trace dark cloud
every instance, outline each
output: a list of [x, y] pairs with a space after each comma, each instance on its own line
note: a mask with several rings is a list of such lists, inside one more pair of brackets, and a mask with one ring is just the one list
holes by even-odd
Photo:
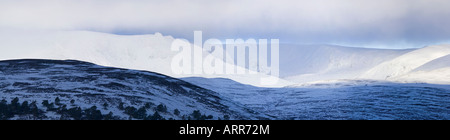
[[283, 42], [312, 44], [310, 43], [318, 43], [324, 44], [329, 43], [343, 45], [374, 47], [391, 47], [395, 48], [410, 47], [420, 47], [425, 44], [445, 43], [450, 36], [450, 1], [446, 0], [316, 0], [276, 0], [271, 1], [263, 0], [254, 0], [244, 1], [240, 0], [222, 1], [197, 0], [189, 1], [175, 0], [161, 1], [153, 0], [149, 1], [139, 0], [124, 1], [118, 0], [99, 0], [95, 1], [83, 0], [62, 1], [56, 0], [46, 0], [40, 1], [30, 0], [26, 1], [8, 0], [2, 0], [0, 6], [0, 28], [6, 28], [84, 30], [89, 30], [122, 34], [142, 34], [158, 32], [179, 37], [192, 39], [194, 30], [202, 30], [206, 38], [212, 37], [219, 38], [278, 38]]

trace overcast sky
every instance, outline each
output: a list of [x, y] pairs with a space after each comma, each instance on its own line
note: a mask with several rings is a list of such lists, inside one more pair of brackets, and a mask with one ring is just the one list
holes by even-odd
[[192, 39], [194, 30], [202, 30], [205, 38], [241, 38], [245, 39], [252, 38], [278, 38], [282, 42], [300, 44], [332, 44], [362, 47], [399, 48], [421, 47], [428, 44], [450, 43], [450, 0], [275, 0], [271, 1], [259, 0], [224, 0], [220, 1], [206, 0], [95, 0], [0, 0], [0, 29], [45, 29], [68, 30], [85, 30], [105, 32], [119, 34], [145, 34], [159, 32], [165, 35], [171, 35], [175, 37]]

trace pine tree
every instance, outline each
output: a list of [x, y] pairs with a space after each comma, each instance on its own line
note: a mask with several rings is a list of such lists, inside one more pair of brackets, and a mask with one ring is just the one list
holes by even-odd
[[164, 118], [156, 111], [150, 118], [150, 120], [163, 120]]
[[177, 109], [174, 110], [174, 115], [180, 116], [178, 115], [180, 115], [180, 111]]
[[24, 101], [21, 106], [20, 109], [20, 113], [23, 114], [27, 114], [31, 111], [30, 110], [29, 106], [28, 101]]
[[14, 114], [18, 114], [20, 111], [20, 106], [18, 97], [15, 97], [11, 102], [11, 104], [9, 106], [10, 111]]
[[103, 108], [106, 110], [109, 105], [107, 105], [109, 104], [105, 102], [103, 105]]
[[228, 115], [224, 115], [223, 118], [225, 120], [229, 120], [230, 118], [230, 116]]
[[2, 104], [6, 105], [7, 103], [8, 102], [4, 99], [3, 98], [0, 102], [0, 104]]
[[42, 111], [38, 109], [40, 108], [37, 107], [37, 105], [36, 101], [34, 101], [29, 105], [31, 114], [34, 116], [34, 119], [40, 119], [42, 116]]
[[11, 101], [11, 105], [16, 104], [20, 103], [19, 102], [19, 98], [17, 97], [16, 97]]
[[4, 120], [7, 119], [6, 115], [9, 110], [8, 109], [8, 105], [6, 100], [4, 98], [1, 102], [0, 100], [0, 120]]
[[111, 111], [106, 115], [104, 116], [104, 120], [114, 120], [114, 116], [112, 112]]
[[194, 110], [192, 114], [191, 114], [193, 118], [193, 119], [197, 120], [201, 120], [201, 114], [199, 110]]
[[120, 110], [124, 110], [124, 103], [122, 102], [120, 102], [118, 107]]
[[145, 103], [145, 107], [146, 109], [150, 109], [151, 108], [151, 104], [149, 103]]
[[135, 118], [138, 119], [144, 119], [146, 116], [146, 111], [145, 107], [141, 107], [136, 111], [135, 116]]
[[51, 103], [47, 105], [47, 111], [56, 111], [56, 109], [54, 105], [54, 103]]
[[158, 105], [156, 109], [157, 111], [162, 112], [167, 112], [167, 107], [161, 103], [161, 104]]
[[60, 99], [61, 98], [57, 97], [55, 99], [55, 105], [60, 105]]
[[85, 110], [86, 115], [86, 119], [89, 120], [101, 120], [103, 117], [99, 109], [98, 111], [97, 108], [95, 105], [90, 108]]
[[82, 111], [80, 107], [73, 107], [75, 108], [70, 108], [68, 111], [68, 113], [70, 116], [76, 120], [80, 120], [82, 117]]
[[57, 112], [60, 114], [67, 114], [68, 110], [67, 109], [67, 105], [61, 105], [63, 106], [59, 107]]
[[137, 110], [135, 107], [128, 106], [130, 107], [126, 107], [124, 113], [130, 115], [130, 117], [134, 117], [135, 119], [135, 115]]
[[49, 103], [49, 101], [47, 100], [43, 100], [42, 105], [46, 107], [48, 107]]

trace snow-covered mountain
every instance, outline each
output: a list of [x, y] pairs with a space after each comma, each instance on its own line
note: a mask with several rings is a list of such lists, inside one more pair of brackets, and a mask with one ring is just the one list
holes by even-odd
[[[91, 62], [101, 65], [132, 69], [152, 71], [179, 78], [188, 77], [223, 78], [231, 79], [240, 83], [256, 86], [264, 86], [259, 83], [261, 77], [268, 77], [261, 73], [254, 75], [210, 75], [206, 74], [184, 75], [173, 75], [170, 64], [172, 59], [178, 52], [170, 50], [170, 46], [174, 38], [170, 36], [164, 36], [159, 33], [146, 35], [118, 35], [86, 31], [32, 31], [2, 30], [0, 34], [0, 60], [21, 59], [31, 58], [64, 60], [69, 59]], [[280, 76], [279, 83], [270, 87], [281, 87], [300, 83], [331, 80], [348, 79], [360, 79], [387, 80], [401, 82], [422, 82], [444, 84], [450, 84], [446, 74], [450, 65], [445, 57], [449, 54], [450, 50], [448, 45], [430, 46], [418, 49], [393, 50], [385, 49], [358, 48], [327, 45], [300, 45], [280, 44]]]
[[[160, 73], [174, 77], [191, 77], [228, 78], [243, 83], [258, 86], [262, 86], [259, 81], [263, 77], [267, 77], [267, 75], [260, 73], [249, 75], [238, 74], [234, 75], [224, 74], [220, 75], [198, 74], [180, 75], [172, 73], [171, 64], [172, 58], [179, 52], [171, 51], [170, 47], [175, 38], [168, 36], [164, 36], [159, 33], [144, 35], [118, 35], [86, 31], [35, 31], [31, 32], [23, 31], [7, 31], [0, 31], [0, 60], [21, 59], [51, 59], [62, 60], [71, 59], [95, 63], [100, 65], [131, 69], [144, 70]], [[280, 87], [292, 84], [292, 83], [278, 78], [278, 84], [270, 85], [274, 87]], [[209, 52], [203, 51], [204, 55]], [[233, 64], [224, 63], [228, 66]]]
[[[0, 100], [4, 99], [10, 103], [16, 96], [21, 102], [26, 101], [31, 102], [36, 101], [39, 108], [45, 108], [41, 103], [45, 100], [52, 101], [59, 97], [60, 104], [66, 104], [68, 109], [76, 106], [85, 109], [95, 106], [104, 114], [111, 112], [122, 119], [128, 119], [130, 115], [126, 114], [126, 110], [118, 108], [122, 102], [124, 106], [139, 108], [147, 104], [151, 105], [146, 110], [148, 115], [152, 115], [157, 110], [157, 105], [163, 105], [165, 109], [159, 112], [164, 118], [185, 119], [190, 116], [193, 111], [198, 110], [203, 114], [212, 115], [214, 120], [227, 115], [232, 119], [254, 119], [271, 118], [255, 112], [210, 90], [202, 88], [184, 81], [153, 72], [141, 71], [99, 66], [91, 63], [71, 60], [50, 60], [24, 59], [22, 60], [14, 60], [0, 61]], [[45, 119], [60, 119], [61, 114], [58, 115], [53, 112], [47, 111]], [[59, 104], [58, 111], [64, 110]], [[175, 109], [179, 110], [179, 114], [173, 112]], [[106, 103], [108, 107], [102, 107]], [[19, 118], [14, 119], [29, 119], [27, 118]], [[74, 102], [70, 103], [72, 99]]]
[[447, 55], [433, 60], [417, 68], [409, 72], [408, 73], [394, 78], [394, 80], [398, 81], [409, 82], [424, 82], [429, 83], [446, 84], [450, 84], [450, 83], [448, 79], [450, 79], [450, 55]]
[[[11, 101], [15, 97], [21, 97], [21, 100], [37, 101], [52, 100], [59, 97], [63, 103], [69, 105], [69, 99], [76, 99], [73, 105], [88, 108], [93, 105], [100, 107], [104, 102], [115, 107], [122, 101], [127, 106], [138, 107], [145, 103], [163, 104], [171, 111], [177, 109], [186, 115], [196, 110], [216, 118], [227, 115], [235, 119], [384, 119], [448, 119], [450, 72], [450, 45], [429, 46], [425, 48], [398, 50], [360, 48], [326, 45], [298, 45], [280, 44], [280, 74], [279, 83], [270, 87], [263, 87], [259, 83], [259, 78], [267, 76], [261, 73], [254, 75], [176, 75], [172, 73], [170, 65], [172, 59], [178, 52], [171, 51], [170, 47], [174, 38], [157, 33], [152, 35], [118, 35], [85, 31], [15, 31], [1, 30], [0, 35], [0, 60], [8, 60], [0, 62], [0, 84], [1, 98]], [[112, 112], [123, 119], [130, 115], [119, 109], [110, 107], [106, 109], [100, 109], [103, 114]], [[171, 112], [160, 114], [166, 118], [183, 119]], [[53, 59], [51, 60], [11, 60], [28, 58], [35, 59]], [[57, 114], [51, 112], [46, 115], [58, 118]], [[154, 108], [146, 110], [153, 112]]]
[[353, 79], [357, 78], [362, 74], [381, 63], [392, 59], [412, 50], [399, 50], [377, 49], [359, 48], [325, 45], [283, 45], [280, 49], [280, 71], [282, 78], [296, 82], [308, 82], [324, 80], [347, 79]]
[[399, 82], [422, 82], [438, 84], [450, 84], [450, 78], [447, 73], [450, 66], [450, 61], [447, 61], [450, 53], [450, 45], [435, 45], [417, 49], [396, 50], [380, 49], [357, 48], [334, 46], [298, 46], [281, 48], [280, 51], [285, 57], [280, 58], [281, 68], [280, 72], [285, 74], [283, 78], [289, 81], [298, 82], [310, 82], [345, 79], [384, 80]]
[[[280, 59], [282, 78], [300, 83], [282, 88], [257, 87], [222, 78], [206, 78], [198, 77], [182, 78], [186, 81], [217, 92], [223, 96], [245, 105], [257, 111], [274, 117], [278, 119], [449, 119], [449, 97], [450, 90], [449, 81], [450, 58], [445, 50], [450, 47], [446, 45], [432, 46], [419, 49], [395, 50], [377, 49], [355, 48], [335, 46], [322, 45], [318, 46], [286, 46], [280, 48]], [[396, 63], [393, 69], [378, 70], [377, 75], [369, 75], [370, 72], [383, 67], [390, 63]], [[385, 76], [396, 72], [399, 70], [397, 76], [385, 79]], [[404, 66], [412, 69], [408, 70], [396, 69]], [[409, 57], [409, 61], [398, 61]], [[428, 84], [424, 83], [436, 83], [445, 85]]]
[[450, 45], [438, 45], [434, 46], [430, 46], [412, 51], [388, 61], [386, 61], [379, 65], [371, 69], [361, 76], [362, 78], [373, 79], [382, 79], [398, 81], [400, 80], [406, 82], [423, 82], [443, 84], [450, 84], [450, 77], [446, 73], [450, 73], [447, 68], [450, 68], [450, 62], [446, 56], [450, 54]]

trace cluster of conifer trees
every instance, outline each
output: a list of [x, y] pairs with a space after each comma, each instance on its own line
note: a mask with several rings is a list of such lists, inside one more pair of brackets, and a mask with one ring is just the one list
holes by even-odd
[[[52, 111], [59, 115], [61, 120], [116, 120], [125, 119], [115, 115], [111, 112], [103, 115], [96, 105], [89, 108], [83, 109], [80, 107], [75, 105], [75, 100], [70, 100], [70, 108], [68, 108], [68, 105], [62, 103], [58, 96], [53, 102], [46, 100], [41, 101], [43, 108], [38, 108], [38, 103], [34, 101], [30, 103], [27, 101], [20, 102], [18, 96], [9, 102], [4, 99], [0, 101], [0, 120], [6, 120], [14, 118], [16, 116], [28, 116], [25, 119], [36, 119], [34, 120], [49, 119], [44, 113]], [[126, 114], [130, 116], [126, 119], [153, 120], [175, 120], [172, 118], [165, 119], [160, 113], [166, 114], [170, 114], [167, 108], [164, 104], [160, 104], [155, 107], [152, 103], [147, 103], [143, 106], [139, 108], [136, 108], [132, 106], [124, 106], [124, 103], [119, 103], [118, 109], [123, 111]], [[199, 110], [195, 110], [190, 114], [185, 115], [181, 115], [179, 109], [174, 109], [172, 113], [176, 116], [180, 116], [182, 120], [207, 120], [214, 119], [213, 115], [208, 115], [202, 114]], [[102, 105], [105, 110], [110, 106], [106, 102]], [[229, 119], [229, 115], [224, 115], [222, 119]], [[23, 119], [25, 118], [15, 118], [18, 119]], [[149, 110], [154, 112], [149, 112]], [[221, 119], [220, 117], [217, 119]]]

